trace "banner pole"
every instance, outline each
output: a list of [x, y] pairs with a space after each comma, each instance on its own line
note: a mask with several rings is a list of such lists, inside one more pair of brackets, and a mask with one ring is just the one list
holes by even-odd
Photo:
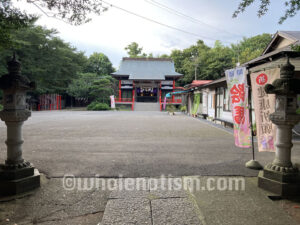
[[248, 102], [249, 108], [249, 115], [251, 130], [251, 134], [252, 150], [252, 159], [255, 160], [255, 155], [254, 142], [253, 127], [252, 109], [252, 98], [251, 94], [252, 95], [251, 87], [249, 84], [248, 98], [249, 104]]
[[245, 76], [247, 76], [248, 90], [248, 100], [249, 112], [249, 116], [251, 132], [251, 139], [252, 145], [251, 143], [252, 149], [252, 160], [248, 161], [245, 165], [247, 168], [252, 169], [259, 170], [263, 169], [262, 165], [257, 161], [255, 159], [255, 153], [254, 142], [253, 127], [252, 110], [252, 93], [251, 84], [250, 73], [249, 73]]

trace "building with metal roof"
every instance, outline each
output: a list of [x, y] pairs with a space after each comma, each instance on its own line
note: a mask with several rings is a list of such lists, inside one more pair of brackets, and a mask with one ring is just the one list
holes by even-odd
[[[119, 96], [115, 100], [117, 104], [131, 104], [133, 111], [135, 102], [149, 102], [156, 103], [161, 105], [165, 95], [169, 92], [172, 92], [176, 89], [175, 84], [176, 80], [183, 76], [183, 74], [177, 73], [175, 70], [174, 62], [170, 59], [166, 58], [126, 58], [128, 57], [122, 59], [119, 69], [111, 75], [119, 81]], [[171, 97], [173, 98], [168, 100], [168, 103], [175, 104], [181, 104], [181, 99], [175, 99], [175, 97]]]
[[129, 80], [155, 80], [160, 81], [165, 80], [168, 78], [175, 79], [184, 75], [176, 72], [174, 64], [171, 59], [161, 58], [123, 58], [121, 62], [119, 70], [116, 72], [112, 73], [113, 76], [119, 78], [126, 78]]

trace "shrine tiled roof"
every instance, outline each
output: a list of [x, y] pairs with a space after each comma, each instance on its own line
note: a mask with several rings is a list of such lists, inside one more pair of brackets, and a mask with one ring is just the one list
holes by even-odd
[[119, 70], [111, 74], [117, 77], [123, 76], [128, 77], [129, 80], [164, 80], [168, 77], [173, 77], [178, 78], [184, 76], [181, 74], [176, 72], [175, 69], [174, 63], [171, 59], [161, 58], [123, 58], [121, 62]]

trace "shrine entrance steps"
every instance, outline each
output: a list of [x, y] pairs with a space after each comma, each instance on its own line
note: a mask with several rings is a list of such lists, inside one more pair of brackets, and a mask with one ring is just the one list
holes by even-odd
[[134, 111], [160, 111], [160, 106], [158, 102], [157, 103], [147, 102], [135, 102], [134, 109]]

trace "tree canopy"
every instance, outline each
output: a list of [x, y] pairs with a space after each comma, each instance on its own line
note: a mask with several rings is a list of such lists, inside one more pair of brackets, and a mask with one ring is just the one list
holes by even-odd
[[104, 103], [108, 103], [111, 101], [110, 100], [109, 96], [113, 94], [116, 84], [116, 80], [110, 76], [108, 75], [99, 76], [98, 74], [94, 73], [80, 73], [78, 77], [78, 79], [74, 79], [68, 87], [67, 92], [68, 94], [85, 103], [89, 103], [93, 101], [103, 102]]
[[181, 50], [176, 49], [171, 52], [170, 57], [174, 62], [177, 73], [178, 72], [185, 75], [178, 81], [181, 86], [192, 82], [195, 78], [195, 72], [196, 74], [196, 79], [211, 79], [213, 80], [219, 78], [223, 75], [225, 70], [234, 67], [238, 61], [242, 64], [259, 56], [263, 51], [269, 42], [271, 41], [272, 35], [268, 34], [263, 34], [248, 38], [244, 38], [237, 44], [229, 46], [224, 46], [220, 41], [216, 41], [214, 46], [212, 47], [207, 46], [202, 40], [197, 41], [197, 43], [185, 49]]
[[[285, 0], [284, 3], [286, 7], [284, 14], [279, 19], [279, 24], [282, 24], [287, 18], [292, 17], [296, 15], [300, 9], [300, 0]], [[244, 12], [246, 8], [253, 4], [256, 1], [254, 0], [241, 0], [238, 7], [233, 14], [233, 17], [237, 17], [238, 15], [239, 14]], [[266, 14], [269, 8], [269, 6], [271, 2], [271, 0], [258, 0], [260, 1], [260, 5], [259, 9], [257, 13], [258, 17], [260, 17]]]
[[[14, 41], [14, 48], [22, 64], [22, 73], [27, 76], [30, 80], [34, 80], [37, 84], [38, 89], [37, 90], [38, 93], [63, 93], [72, 79], [76, 78], [78, 72], [83, 70], [87, 60], [83, 52], [79, 52], [73, 47], [59, 38], [56, 31], [47, 29], [40, 26], [30, 25], [29, 27], [18, 29], [11, 34]], [[12, 51], [10, 49], [6, 49], [0, 52], [0, 75], [7, 73], [6, 66], [6, 61], [12, 55]]]
[[231, 46], [236, 55], [238, 55], [238, 61], [242, 64], [255, 58], [258, 57], [270, 42], [272, 38], [272, 34], [263, 33], [265, 34], [258, 35], [253, 37], [247, 38], [244, 37], [238, 44], [234, 44]]
[[85, 70], [85, 72], [90, 73], [95, 73], [99, 75], [108, 75], [115, 71], [114, 70], [114, 69], [111, 62], [110, 61], [107, 56], [102, 53], [97, 53], [95, 52], [88, 58]]
[[2, 0], [0, 6], [0, 50], [11, 47], [13, 44], [13, 40], [11, 34], [14, 31], [27, 26], [31, 24], [32, 22], [36, 20], [36, 19], [33, 15], [29, 15], [17, 9], [12, 6], [11, 0]]
[[[95, 52], [90, 57], [86, 57], [83, 52], [78, 51], [73, 47], [59, 38], [56, 30], [34, 25], [34, 23], [29, 23], [25, 26], [11, 31], [10, 36], [12, 40], [11, 44], [18, 57], [22, 65], [22, 73], [31, 80], [37, 82], [37, 89], [30, 94], [37, 96], [41, 94], [56, 93], [63, 95], [67, 94], [74, 97], [83, 103], [87, 104], [94, 100], [109, 103], [109, 95], [113, 94], [116, 87], [116, 80], [109, 75], [114, 71], [112, 64], [106, 55]], [[0, 52], [0, 76], [7, 73], [7, 61], [12, 57], [12, 51], [10, 46], [1, 46], [4, 48]]]
[[[272, 34], [263, 34], [248, 38], [244, 37], [239, 43], [228, 46], [224, 46], [220, 41], [216, 41], [214, 46], [212, 47], [207, 46], [202, 40], [198, 40], [194, 45], [182, 50], [176, 49], [172, 50], [170, 55], [164, 54], [156, 57], [170, 58], [173, 60], [176, 71], [185, 75], [178, 81], [180, 86], [191, 83], [195, 78], [199, 80], [203, 79], [212, 80], [220, 78], [224, 73], [225, 70], [235, 67], [238, 62], [242, 64], [255, 58], [261, 55], [265, 48], [272, 39]], [[135, 42], [133, 42], [125, 48], [127, 50], [129, 57], [147, 57], [147, 54], [142, 53], [142, 48]], [[149, 58], [153, 57], [152, 52], [148, 56]]]
[[138, 43], [134, 42], [132, 42], [132, 43], [125, 47], [125, 51], [126, 50], [128, 55], [130, 55], [128, 56], [132, 58], [141, 57], [146, 57], [147, 55], [148, 54], [142, 53], [143, 48], [141, 47], [139, 47]]

